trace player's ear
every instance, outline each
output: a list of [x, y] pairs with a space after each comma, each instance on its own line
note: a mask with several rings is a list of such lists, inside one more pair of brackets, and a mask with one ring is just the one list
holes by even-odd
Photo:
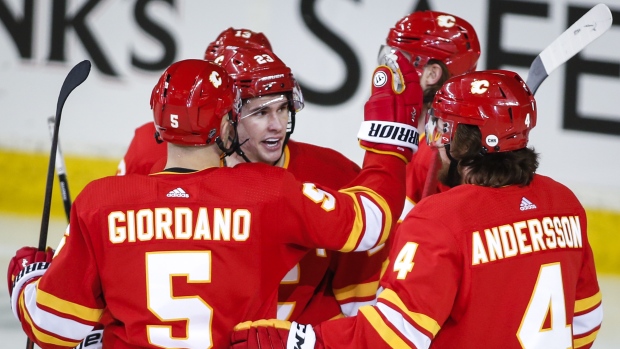
[[436, 63], [431, 63], [433, 64], [427, 64], [425, 68], [425, 72], [422, 77], [422, 79], [426, 81], [424, 81], [423, 85], [430, 86], [434, 85], [438, 83], [442, 77], [443, 73], [443, 71], [440, 65]]

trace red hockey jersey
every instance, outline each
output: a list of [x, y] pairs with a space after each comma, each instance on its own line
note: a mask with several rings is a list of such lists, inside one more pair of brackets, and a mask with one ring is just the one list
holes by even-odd
[[[413, 156], [411, 161], [407, 164], [406, 171], [406, 199], [405, 206], [401, 215], [400, 220], [402, 220], [408, 213], [422, 198], [431, 165], [437, 155], [427, 144], [423, 134], [421, 134], [420, 138], [418, 151]], [[435, 180], [436, 186], [435, 188], [430, 188], [430, 194], [445, 191], [450, 188]]]
[[[321, 249], [311, 251], [286, 275], [280, 287], [278, 301], [278, 319], [314, 324], [342, 315], [353, 316], [361, 305], [375, 303], [382, 263], [387, 256], [387, 249], [381, 246], [374, 250], [361, 252], [343, 253]], [[359, 166], [334, 150], [300, 142], [289, 140], [285, 150], [285, 162], [283, 166], [300, 181], [320, 184], [332, 189], [338, 189], [350, 183], [360, 171]]]
[[149, 122], [137, 128], [126, 153], [124, 157], [118, 165], [117, 175], [138, 174], [150, 174], [153, 166], [157, 161], [167, 156], [167, 147], [166, 143], [157, 143], [154, 136], [155, 132], [155, 128], [153, 122]]
[[96, 325], [105, 307], [114, 320], [104, 331], [104, 346], [114, 348], [216, 348], [227, 347], [233, 326], [242, 321], [276, 317], [277, 287], [286, 273], [312, 248], [321, 247], [344, 251], [367, 250], [383, 242], [396, 219], [392, 214], [402, 210], [404, 186], [404, 163], [396, 157], [367, 153], [367, 166], [348, 188], [336, 191], [297, 181], [290, 173], [280, 168], [261, 164], [244, 164], [231, 168], [209, 169], [189, 174], [165, 173], [150, 176], [134, 175], [104, 178], [90, 183], [74, 201], [68, 235], [46, 274], [37, 282], [29, 284], [20, 292], [17, 311], [24, 329], [42, 348], [65, 348], [75, 346]]
[[[282, 283], [279, 295], [278, 318], [281, 319], [315, 324], [341, 315], [355, 315], [359, 306], [375, 302], [382, 262], [387, 258], [388, 249], [380, 247], [366, 252], [343, 254], [322, 249], [310, 251], [306, 257], [287, 274]], [[292, 140], [289, 141], [285, 149], [285, 163], [283, 167], [287, 169], [300, 181], [316, 183], [332, 189], [338, 189], [351, 182], [360, 171], [359, 166], [334, 150]], [[147, 123], [137, 129], [125, 156], [119, 167], [119, 174], [134, 173], [146, 175], [162, 169], [165, 165], [166, 148], [153, 140], [153, 123]]]
[[547, 177], [536, 175], [531, 184], [525, 187], [511, 186], [497, 188], [463, 185], [422, 200], [400, 225], [396, 233], [387, 272], [381, 282], [385, 290], [379, 295], [377, 306], [361, 308], [357, 317], [326, 322], [317, 327], [318, 336], [327, 347], [354, 348], [517, 348], [533, 349], [564, 348], [590, 348], [602, 321], [601, 295], [597, 281], [592, 251], [588, 242], [585, 210], [569, 189]]

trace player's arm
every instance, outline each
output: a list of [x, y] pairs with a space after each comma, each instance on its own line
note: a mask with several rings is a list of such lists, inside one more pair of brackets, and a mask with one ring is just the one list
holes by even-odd
[[342, 313], [346, 316], [352, 316], [356, 315], [360, 307], [366, 305], [374, 305], [376, 302], [376, 297], [383, 264], [387, 257], [388, 249], [384, 243], [375, 248], [364, 252], [345, 253], [339, 254], [335, 257], [334, 274], [332, 281], [332, 290], [339, 305]]
[[[13, 311], [29, 338], [42, 348], [72, 348], [80, 343], [97, 323], [104, 307], [101, 299], [91, 291], [100, 288], [91, 251], [80, 229], [82, 222], [77, 221], [77, 211], [79, 211], [79, 195], [71, 211], [71, 223], [51, 263], [51, 257], [47, 267], [41, 264], [40, 258], [25, 259], [18, 254], [13, 259], [9, 267], [26, 266], [13, 286], [9, 279], [9, 287], [11, 291], [11, 303]], [[78, 287], [70, 287], [66, 285], [81, 285]]]
[[[574, 348], [585, 349], [590, 348], [593, 344], [601, 325], [603, 317], [602, 298], [597, 279], [592, 250], [587, 239], [587, 235], [585, 233], [582, 238], [583, 242], [584, 255], [582, 267], [578, 281], [574, 307], [573, 328], [573, 344]], [[586, 224], [584, 219], [582, 225], [582, 232], [586, 231]]]
[[414, 216], [403, 222], [399, 229], [390, 258], [390, 263], [382, 283], [384, 290], [379, 294], [376, 306], [362, 306], [356, 316], [324, 322], [314, 327], [295, 323], [262, 321], [240, 324], [232, 334], [233, 349], [263, 348], [267, 347], [293, 349], [322, 348], [429, 348], [432, 341], [451, 312], [461, 278], [463, 254], [457, 243], [440, 223], [427, 221]]
[[[422, 105], [422, 93], [417, 75], [411, 64], [399, 53], [392, 57], [391, 66], [380, 66], [375, 70], [371, 95], [365, 107], [364, 120], [358, 136], [361, 145], [366, 151], [362, 170], [349, 186], [336, 192], [330, 189], [310, 183], [304, 183], [301, 189], [288, 190], [284, 205], [298, 208], [300, 213], [295, 217], [282, 217], [293, 220], [291, 227], [300, 232], [290, 236], [296, 236], [298, 240], [292, 242], [312, 248], [326, 248], [345, 252], [369, 250], [384, 242], [402, 210], [405, 197], [405, 164], [417, 149], [418, 133], [414, 126]], [[288, 187], [296, 188], [289, 183]]]

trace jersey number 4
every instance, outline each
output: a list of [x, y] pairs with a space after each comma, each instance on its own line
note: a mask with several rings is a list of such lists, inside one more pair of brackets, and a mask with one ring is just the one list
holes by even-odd
[[527, 308], [521, 322], [517, 335], [522, 347], [526, 349], [551, 348], [572, 348], [572, 332], [571, 325], [566, 325], [566, 318], [565, 301], [560, 263], [541, 265], [537, 280]]

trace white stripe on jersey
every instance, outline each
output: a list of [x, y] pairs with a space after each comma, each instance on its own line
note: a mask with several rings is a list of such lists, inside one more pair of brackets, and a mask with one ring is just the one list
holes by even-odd
[[400, 217], [399, 216], [399, 221], [402, 222], [410, 211], [414, 208], [415, 204], [414, 205], [413, 201], [408, 198], [405, 198], [405, 201], [403, 210]]
[[363, 237], [359, 245], [354, 251], [366, 251], [374, 247], [378, 242], [381, 237], [383, 229], [383, 211], [371, 200], [370, 200], [363, 195], [361, 195], [361, 201], [365, 216], [365, 229]]
[[353, 316], [357, 315], [358, 311], [361, 306], [371, 305], [375, 305], [376, 303], [376, 299], [374, 299], [374, 300], [362, 302], [350, 302], [342, 304], [340, 304], [340, 306], [342, 313], [346, 316]]
[[601, 325], [603, 316], [602, 302], [598, 307], [584, 314], [577, 316], [573, 317], [573, 335], [580, 335], [588, 332], [600, 325]]
[[70, 340], [79, 341], [85, 338], [94, 327], [90, 325], [86, 325], [70, 319], [60, 317], [54, 314], [45, 311], [37, 306], [36, 301], [36, 283], [30, 283], [25, 287], [23, 294], [25, 306], [32, 320], [36, 326], [48, 332], [52, 333], [56, 336], [61, 336]]
[[419, 349], [428, 349], [431, 343], [431, 339], [421, 332], [404, 318], [401, 313], [382, 303], [377, 303], [377, 308], [399, 332], [411, 342]]

